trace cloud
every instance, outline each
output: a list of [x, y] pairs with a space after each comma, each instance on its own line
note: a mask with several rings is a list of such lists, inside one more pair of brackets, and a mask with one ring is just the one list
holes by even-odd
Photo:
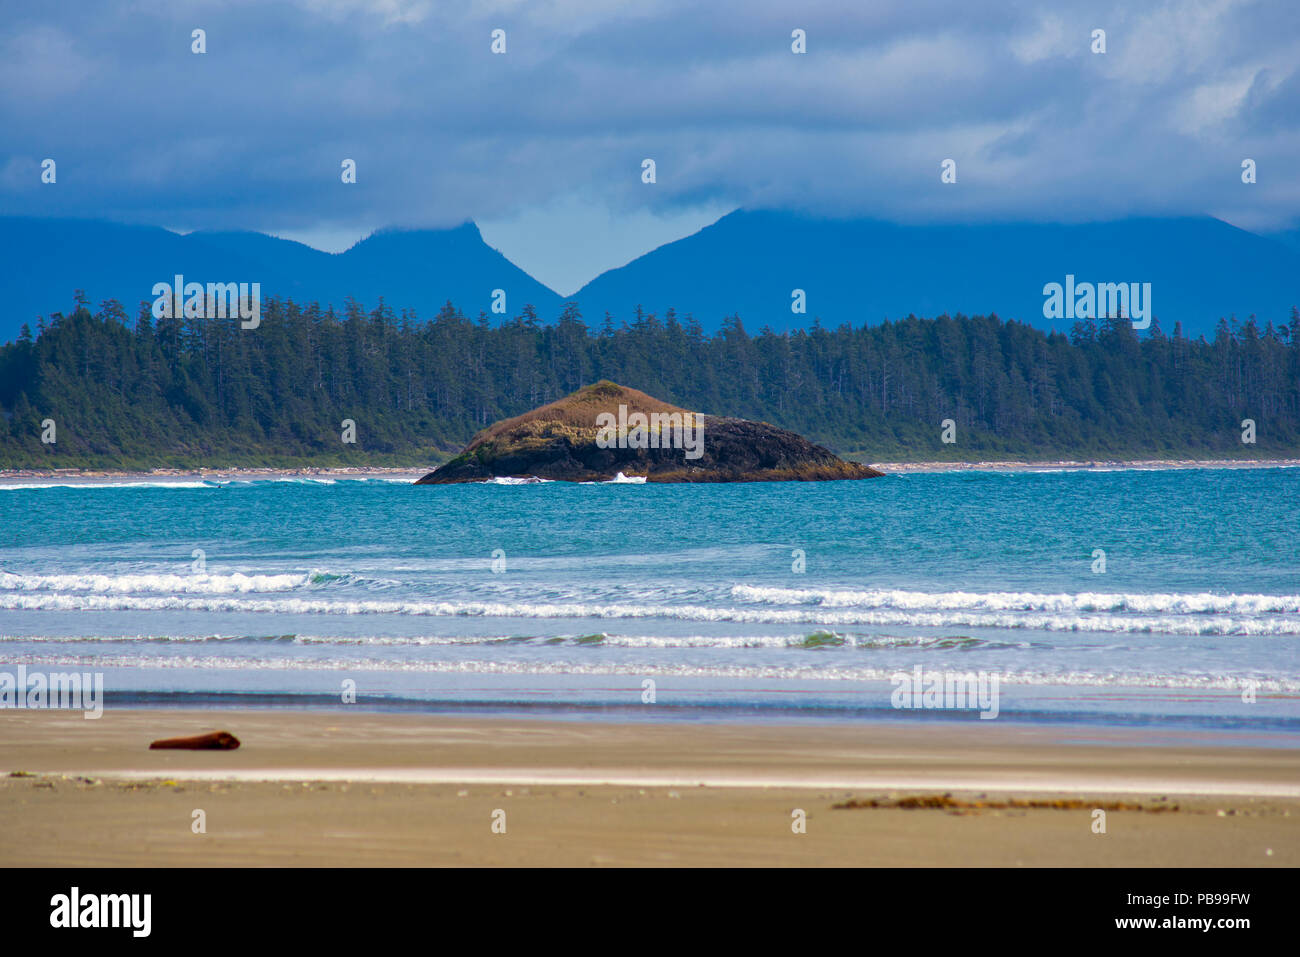
[[385, 28], [397, 24], [418, 24], [429, 18], [433, 9], [432, 0], [295, 0], [296, 4], [306, 12], [341, 21], [356, 16], [379, 21]]
[[[1295, 172], [1300, 165], [1300, 8], [1286, 0], [1190, 2], [1137, 9], [1124, 1], [1056, 4], [1048, 15], [989, 0], [902, 0], [864, 5], [823, 2], [652, 0], [630, 6], [609, 0], [443, 4], [410, 0], [325, 0], [176, 4], [155, 0], [33, 5], [11, 19], [0, 62], [0, 203], [9, 214], [98, 216], [192, 228], [250, 228], [286, 234], [347, 236], [385, 225], [440, 226], [472, 219], [515, 224], [538, 223], [537, 210], [554, 211], [556, 242], [574, 239], [600, 215], [625, 216], [631, 224], [687, 223], [702, 210], [762, 206], [899, 220], [1076, 219], [1211, 211], [1259, 227], [1284, 227], [1300, 221]], [[48, 155], [60, 162], [57, 186], [40, 185], [37, 162]], [[1259, 184], [1243, 186], [1237, 171], [1246, 155], [1259, 162]], [[190, 53], [190, 30], [206, 29], [208, 53]], [[940, 184], [940, 162], [957, 161], [958, 183]], [[491, 30], [507, 30], [507, 54], [491, 53]], [[1107, 54], [1089, 51], [1094, 28], [1107, 30]], [[357, 184], [339, 182], [344, 158], [357, 161]], [[641, 183], [641, 160], [656, 159], [657, 183]], [[805, 29], [808, 53], [791, 53], [790, 32]]]
[[35, 107], [69, 98], [82, 92], [85, 84], [95, 71], [95, 59], [79, 48], [74, 38], [54, 24], [36, 23], [26, 26], [20, 26], [7, 37], [0, 39], [0, 97], [12, 108]]

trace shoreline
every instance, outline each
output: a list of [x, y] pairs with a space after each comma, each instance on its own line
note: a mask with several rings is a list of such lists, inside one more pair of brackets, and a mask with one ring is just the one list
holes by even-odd
[[[614, 725], [348, 712], [325, 718], [314, 712], [111, 711], [92, 723], [70, 712], [0, 712], [0, 865], [313, 866], [1296, 866], [1300, 859], [1300, 756], [1292, 750], [1212, 746], [1143, 745], [1140, 731], [1083, 735], [1060, 729]], [[226, 729], [243, 742], [234, 752], [149, 751], [151, 739]], [[204, 832], [191, 829], [197, 811], [203, 811]], [[791, 827], [803, 812], [805, 830]]]
[[[160, 468], [149, 470], [71, 469], [18, 469], [0, 470], [0, 485], [21, 484], [34, 481], [69, 485], [144, 482], [161, 485], [213, 481], [247, 481], [302, 478], [325, 480], [365, 480], [414, 481], [434, 470], [435, 465], [404, 467], [349, 466], [345, 467], [229, 467], [205, 469]], [[940, 473], [960, 471], [1007, 472], [1095, 471], [1133, 470], [1150, 471], [1205, 469], [1300, 468], [1300, 458], [1249, 460], [1218, 459], [1082, 460], [1005, 460], [970, 462], [936, 461], [890, 462], [863, 462], [886, 473]]]
[[1300, 467], [1300, 459], [1272, 459], [1250, 460], [1219, 459], [1203, 460], [1183, 459], [1109, 460], [1077, 460], [1026, 461], [1017, 460], [969, 462], [893, 462], [871, 463], [874, 467], [886, 472], [909, 473], [964, 471], [1017, 472], [1069, 471], [1110, 471], [1119, 470], [1152, 471], [1201, 469], [1248, 469]]
[[194, 469], [160, 468], [147, 471], [131, 470], [71, 469], [42, 470], [34, 469], [0, 470], [0, 484], [18, 484], [33, 481], [68, 484], [116, 484], [128, 482], [147, 482], [160, 485], [193, 483], [207, 481], [241, 481], [300, 478], [341, 480], [383, 479], [393, 481], [410, 479], [413, 483], [435, 467], [354, 467], [313, 467], [273, 468], [269, 467]]

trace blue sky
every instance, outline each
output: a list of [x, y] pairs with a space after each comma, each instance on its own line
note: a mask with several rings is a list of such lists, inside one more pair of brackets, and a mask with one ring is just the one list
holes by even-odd
[[[337, 250], [383, 225], [446, 227], [473, 218], [493, 245], [560, 293], [741, 206], [913, 222], [1003, 220], [1081, 221], [1147, 214], [1210, 214], [1261, 232], [1295, 228], [1300, 220], [1300, 5], [1291, 0], [1160, 3], [1107, 2], [1032, 4], [938, 0], [868, 3], [561, 0], [451, 3], [420, 0], [267, 0], [0, 3], [0, 214], [99, 217], [179, 229], [257, 229]], [[57, 184], [40, 184], [40, 162], [57, 159]], [[340, 183], [340, 162], [357, 161], [357, 184]], [[1242, 159], [1257, 161], [1258, 183], [1241, 183]], [[806, 30], [807, 54], [791, 53], [791, 31]], [[940, 183], [940, 163], [956, 160], [957, 183]], [[492, 30], [506, 30], [506, 54], [490, 52]], [[640, 181], [645, 157], [656, 159], [657, 183]], [[190, 52], [195, 28], [206, 30], [207, 53]], [[1106, 54], [1091, 52], [1094, 29], [1106, 30]]]

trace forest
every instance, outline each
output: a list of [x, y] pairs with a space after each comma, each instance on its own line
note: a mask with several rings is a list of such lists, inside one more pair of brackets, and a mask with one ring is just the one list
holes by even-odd
[[[589, 327], [574, 302], [547, 323], [530, 306], [504, 323], [465, 315], [449, 302], [432, 319], [349, 301], [341, 311], [276, 299], [265, 301], [257, 329], [242, 329], [238, 319], [156, 319], [143, 302], [135, 320], [113, 299], [94, 309], [79, 292], [71, 310], [42, 319], [0, 350], [0, 468], [114, 468], [435, 464], [457, 452], [477, 430], [605, 378], [693, 410], [760, 420], [801, 433], [843, 455], [865, 461], [1142, 458], [1273, 458], [1300, 454], [1300, 310], [1283, 326], [1224, 318], [1213, 340], [1185, 338], [1177, 324], [1167, 334], [1156, 321], [1140, 335], [1125, 318], [1075, 323], [1068, 335], [990, 316], [913, 317], [877, 324], [752, 334], [736, 315], [710, 336], [689, 315], [636, 313], [633, 322], [614, 324], [607, 315]], [[951, 445], [940, 440], [946, 418], [955, 423]], [[1255, 443], [1243, 442], [1245, 419], [1254, 421]], [[355, 443], [344, 442], [344, 419], [354, 422]]]

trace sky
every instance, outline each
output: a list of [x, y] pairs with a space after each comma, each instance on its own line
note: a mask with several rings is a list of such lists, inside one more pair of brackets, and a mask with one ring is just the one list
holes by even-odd
[[[474, 219], [490, 244], [563, 295], [593, 277], [742, 206], [906, 222], [1085, 221], [1141, 215], [1213, 215], [1263, 233], [1300, 227], [1300, 5], [1293, 1], [1007, 3], [1002, 0], [909, 0], [878, 2], [639, 0], [442, 0], [67, 0], [39, 3], [0, 0], [0, 215], [89, 217], [191, 230], [251, 228], [337, 252], [379, 227], [447, 227]], [[40, 182], [45, 158], [56, 160], [56, 183]], [[343, 160], [356, 162], [356, 183], [341, 182]], [[1241, 182], [1244, 159], [1255, 160], [1256, 183]], [[941, 164], [954, 160], [957, 181], [941, 182]], [[195, 29], [205, 30], [206, 53], [193, 53]], [[504, 30], [505, 53], [492, 52], [493, 30]], [[794, 30], [804, 31], [806, 53], [792, 51]], [[645, 159], [655, 160], [655, 182], [642, 181]], [[1105, 30], [1105, 53], [1094, 52], [1096, 30]]]

